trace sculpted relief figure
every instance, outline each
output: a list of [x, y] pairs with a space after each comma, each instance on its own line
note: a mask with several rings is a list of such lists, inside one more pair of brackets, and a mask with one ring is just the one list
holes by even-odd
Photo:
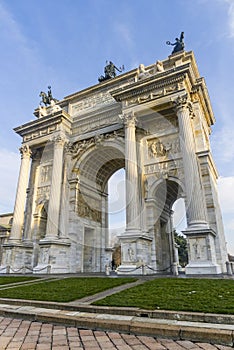
[[146, 71], [145, 68], [144, 64], [140, 64], [138, 68], [137, 79], [137, 80], [141, 80], [147, 78], [149, 76], [149, 72]]
[[150, 146], [151, 155], [154, 157], [160, 157], [165, 155], [166, 154], [166, 150], [164, 149], [164, 145], [158, 140], [159, 141], [154, 141]]
[[164, 69], [162, 61], [158, 60], [156, 63], [156, 72], [163, 72], [164, 70]]

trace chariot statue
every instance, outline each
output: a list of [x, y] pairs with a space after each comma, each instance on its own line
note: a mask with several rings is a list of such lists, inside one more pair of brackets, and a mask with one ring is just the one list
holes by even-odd
[[119, 72], [123, 72], [124, 70], [124, 66], [123, 64], [121, 68], [116, 67], [112, 61], [106, 61], [106, 65], [104, 69], [104, 77], [103, 75], [98, 78], [98, 81], [101, 82], [106, 80], [111, 79], [116, 77], [116, 69]]

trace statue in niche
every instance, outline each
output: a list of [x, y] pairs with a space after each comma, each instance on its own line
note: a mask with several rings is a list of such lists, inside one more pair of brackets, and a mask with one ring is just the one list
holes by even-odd
[[106, 80], [111, 79], [116, 77], [116, 69], [119, 72], [123, 72], [124, 70], [124, 66], [123, 64], [121, 68], [116, 67], [112, 61], [106, 61], [106, 65], [104, 69], [104, 77], [103, 75], [98, 78], [98, 81], [101, 82]]
[[166, 42], [167, 45], [171, 45], [175, 47], [174, 48], [171, 54], [173, 54], [184, 50], [184, 32], [181, 32], [180, 38], [176, 38], [175, 41], [176, 39], [175, 43], [172, 43], [169, 41]]
[[42, 104], [42, 103], [46, 106], [47, 106], [51, 105], [52, 100], [55, 103], [59, 101], [52, 96], [51, 86], [48, 86], [48, 92], [46, 93], [42, 91], [41, 91], [39, 95], [41, 98], [42, 99], [40, 103], [40, 107]]

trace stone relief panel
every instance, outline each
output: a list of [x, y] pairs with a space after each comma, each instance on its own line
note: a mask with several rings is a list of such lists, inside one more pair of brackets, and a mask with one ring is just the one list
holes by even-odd
[[156, 159], [161, 157], [168, 158], [173, 158], [174, 155], [180, 153], [181, 149], [180, 148], [180, 141], [178, 137], [174, 138], [166, 137], [168, 138], [155, 138], [147, 141], [148, 155], [148, 157], [152, 159]]
[[47, 186], [42, 186], [37, 189], [37, 201], [36, 199], [37, 204], [41, 204], [40, 203], [45, 201], [49, 199], [50, 191], [50, 187], [49, 185]]
[[208, 259], [207, 246], [205, 236], [204, 238], [198, 237], [200, 238], [190, 238], [189, 241], [189, 246], [190, 256], [192, 261], [197, 260], [203, 260], [203, 261]]
[[127, 242], [129, 243], [124, 243], [122, 248], [123, 250], [123, 262], [127, 262], [131, 263], [136, 262], [136, 245], [135, 241], [134, 243]]
[[101, 208], [101, 204], [100, 203], [97, 199], [89, 197], [84, 194], [78, 193], [77, 200], [77, 213], [79, 217], [85, 218], [101, 223], [102, 215], [101, 211], [96, 208]]
[[40, 177], [40, 184], [44, 184], [51, 181], [52, 169], [52, 164], [47, 164], [49, 165], [45, 165], [41, 166]]

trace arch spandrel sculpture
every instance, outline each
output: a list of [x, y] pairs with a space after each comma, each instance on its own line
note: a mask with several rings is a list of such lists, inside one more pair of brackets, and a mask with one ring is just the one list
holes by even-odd
[[[193, 52], [181, 51], [149, 66], [133, 70], [71, 95], [56, 103], [56, 111], [48, 107], [47, 114], [14, 130], [23, 138], [23, 145], [32, 152], [40, 155], [39, 159], [22, 159], [21, 177], [30, 172], [29, 183], [19, 180], [16, 199], [16, 206], [11, 235], [3, 248], [2, 267], [7, 266], [10, 272], [26, 268], [34, 272], [74, 273], [79, 272], [105, 272], [112, 259], [108, 226], [108, 180], [115, 171], [125, 167], [126, 179], [126, 229], [120, 232], [118, 237], [121, 248], [121, 263], [117, 270], [119, 274], [168, 272], [175, 273], [178, 262], [173, 238], [172, 207], [177, 198], [184, 198], [186, 206], [187, 227], [184, 231], [189, 244], [189, 262], [186, 268], [186, 274], [215, 274], [226, 273], [227, 252], [216, 190], [217, 175], [214, 171], [213, 161], [207, 138], [214, 118], [204, 79], [200, 77]], [[43, 213], [43, 225], [39, 225], [37, 212], [39, 203], [46, 203], [47, 213]]]

